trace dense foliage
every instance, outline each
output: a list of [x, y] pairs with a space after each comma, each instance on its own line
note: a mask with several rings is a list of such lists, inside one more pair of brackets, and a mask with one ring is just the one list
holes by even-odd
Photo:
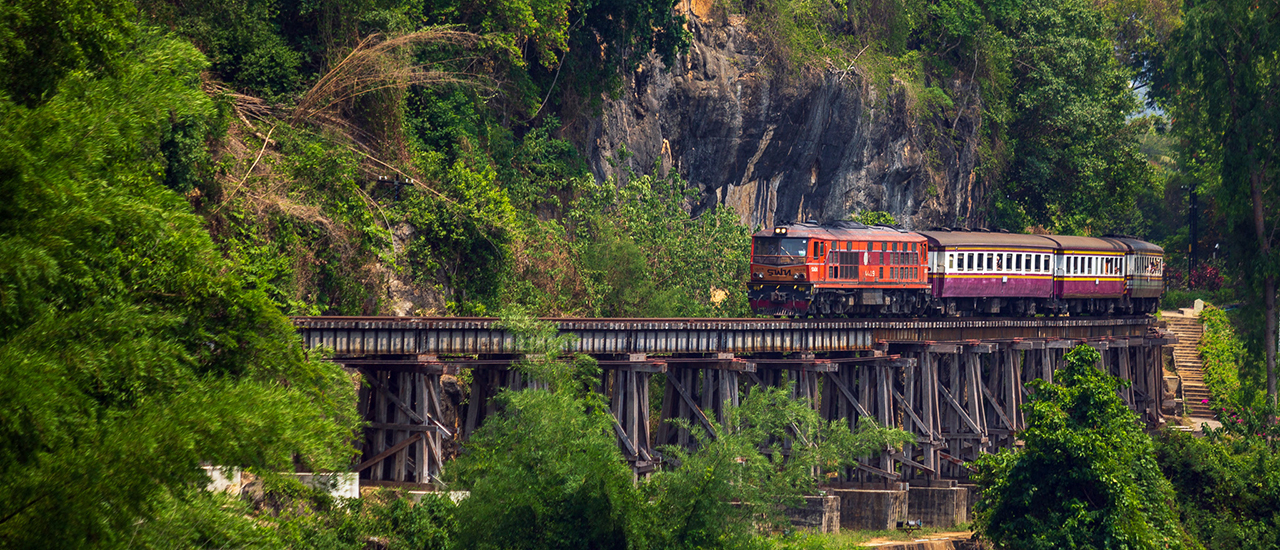
[[[600, 369], [589, 357], [578, 357], [567, 363], [554, 360], [554, 353], [568, 343], [544, 325], [510, 316], [503, 321], [524, 334], [523, 341], [530, 350], [552, 352], [520, 367], [549, 387], [506, 392], [499, 397], [505, 415], [486, 423], [469, 443], [467, 452], [454, 463], [453, 474], [473, 493], [458, 506], [458, 548], [746, 548], [764, 543], [755, 535], [780, 521], [782, 505], [794, 505], [815, 486], [814, 470], [837, 470], [858, 456], [889, 447], [899, 447], [911, 437], [903, 432], [865, 424], [855, 433], [839, 422], [823, 423], [810, 402], [792, 400], [784, 388], [756, 388], [720, 423], [715, 423], [715, 434], [703, 432], [698, 450], [662, 449], [677, 465], [635, 485], [615, 442], [614, 420], [598, 393], [591, 391], [600, 380]], [[783, 441], [794, 442], [787, 456], [782, 451]]]
[[1239, 374], [1245, 357], [1245, 351], [1235, 332], [1226, 313], [1215, 307], [1205, 307], [1200, 316], [1200, 322], [1204, 325], [1199, 347], [1199, 352], [1203, 366], [1204, 382], [1217, 406], [1241, 402]]
[[1188, 532], [1207, 548], [1224, 549], [1252, 549], [1275, 548], [1280, 542], [1280, 455], [1273, 443], [1253, 434], [1242, 435], [1210, 434], [1205, 439], [1189, 434], [1167, 431], [1156, 437], [1156, 456], [1161, 469], [1173, 485], [1182, 521]]
[[[85, 20], [47, 35], [47, 6], [19, 2], [8, 13], [27, 13], [2, 38], [5, 50], [58, 52], [37, 91], [26, 81], [0, 87], [0, 275], [0, 543], [7, 547], [130, 547], [163, 522], [150, 522], [204, 501], [202, 462], [279, 469], [302, 463], [315, 468], [340, 468], [350, 461], [354, 395], [350, 379], [337, 366], [304, 357], [292, 327], [264, 294], [243, 286], [183, 198], [164, 186], [166, 143], [182, 120], [208, 117], [215, 107], [198, 86], [204, 59], [190, 44], [131, 24], [130, 5], [104, 4], [84, 9]], [[21, 75], [26, 56], [0, 58], [0, 73]]]
[[976, 480], [982, 495], [975, 507], [975, 526], [984, 536], [1002, 548], [1180, 548], [1190, 545], [1169, 502], [1173, 500], [1173, 490], [1157, 466], [1151, 441], [1117, 393], [1120, 382], [1094, 367], [1101, 357], [1095, 349], [1081, 345], [1066, 354], [1066, 366], [1053, 373], [1057, 385], [1038, 380], [1032, 382], [1032, 395], [1026, 406], [1027, 427], [1020, 435], [1026, 446], [1020, 451], [1004, 450], [977, 460]]
[[[351, 457], [353, 383], [343, 371], [302, 353], [282, 312], [297, 314], [423, 313], [480, 315], [521, 308], [536, 315], [743, 316], [748, 229], [728, 207], [694, 212], [701, 200], [678, 174], [634, 174], [601, 183], [589, 173], [570, 128], [618, 91], [626, 75], [650, 55], [676, 67], [691, 35], [671, 0], [405, 0], [224, 2], [17, 0], [0, 5], [0, 521], [0, 545], [7, 547], [476, 547], [744, 547], [822, 472], [870, 449], [901, 442], [901, 433], [868, 426], [856, 432], [819, 422], [810, 406], [772, 390], [755, 392], [693, 452], [665, 450], [683, 465], [635, 486], [614, 445], [611, 421], [592, 388], [602, 373], [587, 359], [524, 365], [550, 387], [504, 394], [504, 415], [487, 424], [455, 467], [458, 483], [475, 491], [461, 506], [433, 498], [415, 507], [396, 497], [340, 502], [268, 473], [295, 468], [345, 468]], [[1152, 466], [1153, 455], [1170, 478], [1189, 533], [1211, 547], [1270, 547], [1276, 539], [1275, 409], [1258, 396], [1274, 389], [1276, 258], [1277, 3], [1240, 1], [1082, 0], [743, 0], [714, 3], [715, 18], [741, 13], [767, 60], [758, 69], [783, 82], [819, 72], [876, 87], [880, 101], [903, 102], [933, 171], [946, 170], [940, 150], [963, 148], [964, 127], [980, 126], [977, 173], [989, 209], [987, 226], [1073, 233], [1130, 232], [1161, 241], [1178, 261], [1191, 243], [1222, 253], [1179, 278], [1187, 287], [1243, 299], [1235, 336], [1218, 310], [1206, 312], [1205, 366], [1225, 428], [1202, 440], [1164, 434], [1155, 455], [1085, 351], [1076, 351], [1058, 386], [1036, 385], [1024, 453], [995, 455], [982, 463], [981, 529], [1009, 547], [1183, 545], [1167, 485]], [[254, 468], [267, 479], [266, 502], [251, 503], [205, 492], [201, 462]], [[1198, 236], [1180, 226], [1188, 193], [1198, 193], [1204, 219]], [[527, 326], [531, 345], [558, 353], [560, 343]], [[1138, 117], [1138, 90], [1149, 86], [1154, 112]], [[893, 224], [884, 212], [863, 212], [855, 219]], [[777, 445], [794, 443], [786, 461]]]
[[1280, 119], [1280, 81], [1275, 77], [1280, 68], [1280, 32], [1274, 22], [1280, 14], [1280, 5], [1273, 2], [1224, 1], [1187, 3], [1183, 26], [1171, 38], [1156, 90], [1162, 103], [1175, 117], [1175, 129], [1184, 142], [1180, 161], [1201, 187], [1200, 192], [1212, 201], [1214, 219], [1221, 223], [1220, 243], [1228, 249], [1234, 274], [1256, 299], [1247, 301], [1262, 318], [1253, 337], [1266, 356], [1266, 387], [1273, 404], [1276, 398], [1276, 383], [1277, 285], [1279, 258], [1275, 233], [1277, 223], [1275, 206], [1280, 199], [1274, 182], [1280, 157], [1276, 121]]

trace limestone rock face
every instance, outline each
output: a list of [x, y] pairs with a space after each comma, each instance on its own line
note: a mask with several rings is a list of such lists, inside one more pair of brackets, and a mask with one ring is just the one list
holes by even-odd
[[899, 86], [887, 86], [898, 91], [877, 91], [858, 67], [830, 67], [787, 78], [774, 78], [761, 73], [762, 51], [739, 17], [729, 16], [718, 22], [694, 1], [689, 13], [693, 44], [669, 69], [653, 58], [628, 77], [621, 97], [605, 103], [601, 116], [580, 118], [564, 130], [567, 138], [582, 144], [596, 178], [625, 177], [626, 169], [641, 175], [655, 169], [664, 176], [673, 169], [701, 193], [694, 212], [721, 204], [732, 206], [746, 224], [755, 227], [810, 220], [835, 221], [861, 210], [888, 210], [908, 228], [979, 225], [985, 189], [974, 173], [981, 121], [981, 103], [975, 85], [960, 78], [945, 88], [957, 107], [948, 114], [912, 107], [914, 100]]

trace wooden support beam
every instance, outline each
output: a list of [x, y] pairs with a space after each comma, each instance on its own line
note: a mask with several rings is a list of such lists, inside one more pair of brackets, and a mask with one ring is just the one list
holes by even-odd
[[892, 458], [910, 466], [924, 471], [931, 475], [936, 474], [936, 471], [920, 463], [910, 459], [900, 452], [896, 452], [889, 454]]
[[390, 401], [402, 412], [406, 414], [414, 420], [420, 423], [425, 423], [425, 420], [415, 412], [410, 409], [401, 399], [390, 392], [382, 382], [378, 381], [376, 377], [371, 376], [366, 370], [361, 369], [361, 373], [365, 376], [365, 379], [370, 381], [372, 386], [383, 396]]
[[388, 448], [371, 458], [366, 460], [353, 468], [352, 472], [359, 472], [381, 462], [387, 458], [403, 449], [409, 445], [417, 441], [423, 437], [423, 433], [417, 433]]
[[[971, 419], [968, 413], [965, 409], [952, 395], [945, 387], [940, 385], [938, 388], [944, 398], [953, 408], [963, 422], [976, 434], [980, 435], [984, 432], [973, 419]], [[945, 436], [948, 437], [955, 437], [958, 435], [954, 433]]]
[[902, 476], [899, 474], [879, 468], [864, 464], [860, 462], [855, 462], [855, 468], [862, 470], [894, 480], [899, 480]]
[[668, 378], [677, 391], [688, 406], [695, 417], [703, 426], [713, 440], [717, 438], [715, 430], [704, 412], [693, 399], [683, 384], [672, 378]]
[[844, 383], [840, 380], [838, 376], [834, 376], [830, 373], [828, 373], [827, 379], [832, 382], [840, 391], [848, 402], [854, 406], [860, 415], [868, 417], [874, 418], [863, 406]]
[[992, 408], [997, 414], [1006, 427], [1012, 430], [1016, 429], [1014, 424], [1002, 409], [1002, 405], [981, 381], [978, 382], [981, 391], [992, 404]]

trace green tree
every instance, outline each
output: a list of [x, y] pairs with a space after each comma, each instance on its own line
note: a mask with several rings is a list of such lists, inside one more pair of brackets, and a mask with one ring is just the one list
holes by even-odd
[[[159, 147], [174, 120], [212, 115], [212, 104], [198, 87], [204, 60], [189, 44], [142, 29], [121, 27], [115, 68], [100, 71], [88, 66], [62, 74], [34, 106], [15, 101], [9, 90], [0, 90], [0, 261], [0, 545], [16, 548], [130, 547], [134, 535], [169, 519], [181, 518], [204, 499], [202, 462], [273, 470], [292, 469], [296, 459], [315, 468], [340, 468], [350, 463], [355, 394], [350, 380], [338, 366], [305, 357], [293, 328], [262, 293], [241, 285], [184, 199], [163, 185], [165, 160]], [[59, 14], [71, 23], [94, 14], [70, 10]]]
[[590, 357], [566, 357], [562, 353], [572, 342], [555, 334], [554, 326], [517, 314], [504, 315], [503, 322], [533, 359], [517, 366], [539, 386], [521, 391], [505, 391], [497, 397], [501, 413], [485, 421], [448, 471], [473, 492], [459, 506], [457, 544], [462, 548], [744, 548], [763, 542], [756, 535], [780, 522], [783, 505], [794, 505], [815, 487], [815, 469], [837, 470], [855, 459], [911, 440], [910, 434], [865, 423], [854, 433], [842, 422], [823, 423], [810, 403], [792, 399], [784, 388], [756, 388], [709, 434], [705, 433], [696, 452], [666, 448], [667, 468], [636, 486], [617, 446], [613, 418], [597, 389], [601, 370]]
[[1184, 26], [1175, 33], [1155, 89], [1165, 107], [1174, 115], [1176, 129], [1185, 140], [1183, 164], [1201, 181], [1206, 182], [1235, 244], [1243, 278], [1262, 295], [1266, 329], [1262, 336], [1266, 359], [1267, 392], [1273, 405], [1277, 399], [1276, 376], [1277, 302], [1277, 276], [1280, 272], [1280, 249], [1277, 245], [1279, 190], [1275, 183], [1280, 164], [1280, 54], [1280, 2], [1223, 1], [1189, 3], [1185, 9]]
[[1189, 544], [1169, 504], [1174, 499], [1173, 490], [1156, 465], [1151, 439], [1143, 432], [1135, 414], [1127, 408], [1115, 392], [1122, 383], [1095, 368], [1100, 356], [1092, 347], [1080, 346], [1066, 354], [1067, 365], [1053, 374], [1059, 386], [1039, 380], [1032, 382], [1032, 394], [1027, 406], [1027, 427], [1020, 435], [1026, 446], [1020, 451], [1005, 450], [978, 460], [976, 478], [981, 494], [975, 508], [977, 530], [1000, 547], [1014, 549], [1085, 548], [1181, 548]]
[[794, 399], [787, 388], [755, 387], [737, 408], [730, 408], [723, 422], [713, 422], [714, 434], [686, 424], [698, 438], [698, 450], [691, 452], [677, 448], [662, 449], [665, 455], [680, 467], [656, 473], [644, 488], [664, 526], [655, 547], [688, 549], [743, 548], [761, 542], [755, 538], [763, 531], [786, 528], [785, 506], [802, 505], [802, 495], [814, 493], [817, 475], [852, 465], [857, 457], [870, 456], [914, 440], [911, 435], [900, 430], [882, 428], [866, 418], [854, 432], [842, 421], [823, 422], [810, 401]]
[[576, 227], [577, 238], [587, 244], [581, 256], [591, 286], [589, 295], [595, 315], [608, 315], [608, 311], [696, 317], [741, 315], [746, 313], [745, 287], [741, 283], [746, 277], [749, 264], [750, 233], [730, 207], [721, 205], [696, 217], [685, 210], [691, 191], [677, 173], [665, 178], [647, 175], [632, 178], [620, 187], [612, 180], [587, 184], [582, 196], [567, 217]]
[[647, 519], [629, 470], [615, 442], [614, 421], [601, 396], [593, 390], [600, 379], [600, 368], [590, 356], [579, 356], [562, 363], [559, 356], [571, 342], [567, 337], [556, 337], [554, 326], [536, 321], [520, 313], [505, 313], [503, 327], [517, 334], [519, 347], [535, 358], [515, 366], [545, 388], [503, 392], [496, 397], [501, 413], [491, 417], [468, 441], [463, 454], [452, 463], [449, 472], [472, 492], [459, 506], [457, 543], [465, 549], [643, 548]]
[[1153, 175], [1137, 143], [1145, 128], [1142, 121], [1129, 122], [1128, 118], [1140, 105], [1130, 89], [1130, 73], [1116, 59], [1108, 18], [1091, 3], [1079, 0], [1048, 3], [1026, 3], [1016, 18], [1008, 21], [1005, 33], [1012, 39], [1010, 69], [1012, 86], [1009, 98], [1010, 118], [1006, 129], [1011, 159], [994, 197], [995, 224], [1018, 232], [1034, 224], [1068, 234], [1139, 231], [1135, 197], [1154, 184]]

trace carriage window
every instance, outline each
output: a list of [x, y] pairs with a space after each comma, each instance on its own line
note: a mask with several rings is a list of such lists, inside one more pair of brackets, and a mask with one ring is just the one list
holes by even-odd
[[1122, 274], [1124, 273], [1123, 268], [1124, 270], [1124, 262], [1122, 257], [1119, 261], [1119, 266], [1118, 271]]
[[954, 267], [954, 254], [948, 254], [947, 257], [947, 269], [951, 271]]
[[1092, 275], [1096, 273], [1094, 267], [1094, 257], [1089, 257], [1087, 260], [1088, 267], [1087, 268], [1087, 273]]
[[1004, 264], [1003, 261], [1002, 254], [996, 254], [995, 257], [996, 262], [995, 269], [997, 271], [1003, 271]]
[[1005, 264], [1008, 270], [1012, 271], [1014, 269], [1014, 265], [1013, 254], [1009, 253], [1005, 255]]
[[1040, 255], [1036, 254], [1038, 255], [1034, 255], [1034, 271], [1040, 271], [1041, 267], [1040, 262]]
[[971, 270], [974, 264], [974, 260], [973, 255], [974, 254], [970, 253], [966, 255], [968, 259], [962, 260], [963, 264], [962, 269], [966, 271]]

